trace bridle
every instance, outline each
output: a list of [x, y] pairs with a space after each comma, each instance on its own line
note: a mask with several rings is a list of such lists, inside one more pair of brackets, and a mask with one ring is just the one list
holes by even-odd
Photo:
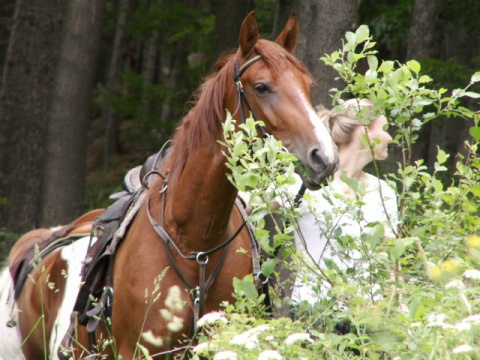
[[[232, 115], [235, 115], [237, 111], [240, 113], [240, 119], [242, 123], [246, 123], [246, 118], [243, 109], [242, 103], [244, 101], [248, 108], [254, 120], [257, 121], [258, 119], [245, 92], [243, 85], [241, 81], [241, 75], [246, 71], [249, 66], [258, 61], [263, 59], [259, 54], [246, 62], [239, 69], [237, 60], [235, 60], [234, 69], [234, 79], [236, 87], [238, 104], [235, 113]], [[257, 125], [257, 130], [262, 137], [266, 138], [268, 135], [263, 126]]]
[[[236, 59], [234, 66], [234, 79], [236, 86], [237, 92], [238, 104], [237, 109], [234, 114], [238, 111], [240, 114], [241, 122], [245, 124], [246, 120], [242, 105], [242, 100], [245, 101], [248, 108], [251, 113], [254, 120], [257, 121], [258, 119], [245, 92], [240, 78], [247, 68], [254, 63], [262, 59], [261, 55], [257, 55], [249, 60], [240, 68], [238, 68], [238, 63]], [[295, 207], [298, 207], [305, 192], [306, 188], [303, 183], [294, 200]], [[268, 137], [268, 134], [263, 126], [257, 125], [257, 129], [261, 136], [264, 138]]]
[[[218, 275], [224, 263], [228, 249], [228, 247], [245, 227], [248, 229], [251, 241], [254, 274], [259, 282], [266, 287], [268, 279], [262, 276], [260, 265], [258, 260], [259, 256], [258, 248], [253, 236], [253, 231], [247, 223], [245, 219], [246, 215], [239, 204], [237, 207], [242, 213], [243, 221], [239, 228], [231, 235], [228, 230], [228, 237], [226, 241], [207, 251], [191, 251], [190, 254], [184, 254], [178, 247], [163, 227], [166, 199], [166, 191], [168, 187], [168, 178], [156, 171], [163, 179], [163, 186], [160, 192], [163, 197], [161, 216], [160, 222], [157, 222], [153, 217], [150, 210], [150, 200], [147, 200], [146, 208], [150, 222], [154, 230], [161, 239], [170, 265], [177, 275], [188, 289], [192, 292], [194, 308], [193, 325], [189, 332], [192, 338], [197, 332], [196, 324], [198, 319], [204, 315], [206, 293]], [[244, 113], [242, 104], [243, 100], [256, 121], [257, 117], [245, 92], [240, 78], [250, 65], [262, 59], [263, 58], [259, 55], [249, 60], [239, 68], [236, 60], [234, 66], [234, 80], [237, 94], [238, 106], [235, 112], [239, 111], [242, 123], [247, 122]], [[173, 249], [177, 255], [186, 260], [196, 261], [199, 266], [199, 281], [197, 286], [193, 285], [184, 275], [178, 267], [173, 257], [171, 249]], [[223, 249], [223, 252], [218, 263], [208, 278], [206, 278], [206, 266], [209, 260], [209, 255]], [[268, 135], [263, 127], [258, 124], [257, 129], [262, 137], [266, 138]]]

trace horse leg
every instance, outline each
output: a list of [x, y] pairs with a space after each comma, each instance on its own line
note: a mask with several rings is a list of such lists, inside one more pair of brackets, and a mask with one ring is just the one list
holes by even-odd
[[66, 269], [66, 264], [60, 257], [60, 251], [56, 251], [39, 263], [30, 275], [30, 279], [27, 280], [17, 301], [19, 311], [19, 326], [22, 338], [25, 342], [22, 349], [27, 359], [39, 358], [40, 354], [49, 356], [49, 345], [57, 313], [62, 301], [65, 282], [64, 273]]
[[13, 290], [13, 282], [8, 268], [4, 268], [0, 274], [0, 333], [2, 334], [0, 337], [0, 360], [13, 359], [23, 359], [21, 351], [21, 339], [17, 324], [18, 322], [18, 313], [15, 306]]

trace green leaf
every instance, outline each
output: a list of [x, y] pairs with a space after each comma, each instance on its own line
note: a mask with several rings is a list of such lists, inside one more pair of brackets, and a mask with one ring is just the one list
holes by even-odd
[[261, 269], [262, 273], [266, 276], [268, 276], [272, 275], [275, 270], [278, 260], [276, 259], [270, 258], [262, 264]]
[[447, 160], [449, 156], [445, 153], [446, 152], [439, 148], [438, 147], [438, 151], [437, 160], [439, 164], [444, 164]]
[[248, 221], [253, 222], [260, 221], [258, 220], [262, 219], [269, 214], [268, 209], [264, 208], [259, 208], [255, 209], [250, 213], [248, 217]]
[[372, 71], [376, 71], [378, 67], [378, 60], [376, 56], [370, 55], [367, 58], [370, 70]]
[[420, 76], [419, 81], [418, 79], [419, 84], [427, 83], [432, 81], [432, 80], [429, 76], [425, 75], [421, 75], [423, 76]]
[[470, 134], [477, 142], [480, 141], [480, 127], [474, 126], [476, 127], [471, 127], [469, 130]]
[[421, 68], [420, 63], [415, 60], [412, 60], [407, 62], [407, 66], [414, 72], [417, 74], [418, 74]]
[[386, 73], [391, 72], [394, 67], [394, 62], [392, 61], [383, 61], [378, 69], [378, 72], [382, 72]]
[[356, 30], [355, 35], [357, 44], [358, 43], [364, 42], [369, 36], [369, 29], [367, 25], [362, 25]]
[[247, 275], [243, 280], [237, 279], [239, 278], [234, 278], [233, 284], [236, 291], [238, 293], [243, 296], [250, 299], [254, 299], [258, 298], [258, 293], [253, 282], [253, 278], [251, 275]]
[[464, 95], [465, 96], [472, 98], [476, 98], [474, 99], [480, 98], [480, 94], [475, 92], [465, 92]]
[[346, 34], [346, 38], [349, 44], [355, 44], [356, 42], [356, 37], [354, 33], [352, 32], [347, 32]]
[[139, 343], [137, 343], [137, 345], [140, 349], [143, 354], [147, 360], [153, 360], [152, 356], [149, 353], [148, 349]]
[[473, 74], [475, 75], [472, 76], [470, 81], [472, 82], [470, 83], [475, 83], [480, 81], [480, 71]]
[[258, 183], [258, 178], [255, 174], [249, 173], [245, 173], [247, 174], [243, 174], [237, 178], [237, 187], [242, 191], [248, 191], [248, 190], [256, 188], [256, 187]]
[[403, 254], [405, 250], [405, 245], [401, 239], [397, 239], [394, 243], [394, 245], [390, 250], [390, 256], [392, 260], [392, 261], [396, 261], [400, 259], [400, 258]]
[[409, 305], [409, 314], [411, 319], [418, 319], [417, 316], [418, 311], [420, 306], [420, 297], [418, 296], [414, 296]]
[[477, 197], [480, 197], [480, 184], [475, 184], [470, 187], [470, 192]]

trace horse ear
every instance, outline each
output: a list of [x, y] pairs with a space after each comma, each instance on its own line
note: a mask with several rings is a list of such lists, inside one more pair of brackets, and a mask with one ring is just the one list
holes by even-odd
[[299, 29], [298, 28], [298, 19], [296, 13], [293, 11], [284, 29], [281, 34], [277, 37], [276, 42], [287, 50], [288, 52], [293, 53], [295, 50], [297, 42]]
[[258, 25], [255, 16], [255, 11], [251, 11], [244, 20], [241, 27], [240, 36], [240, 49], [242, 57], [245, 58], [253, 49], [260, 36], [259, 31]]

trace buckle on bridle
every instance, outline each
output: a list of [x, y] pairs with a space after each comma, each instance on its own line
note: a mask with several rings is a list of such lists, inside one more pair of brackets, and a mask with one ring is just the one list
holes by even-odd
[[257, 282], [260, 282], [265, 285], [266, 284], [269, 282], [269, 277], [264, 275], [261, 270], [259, 273], [257, 273], [255, 277]]

